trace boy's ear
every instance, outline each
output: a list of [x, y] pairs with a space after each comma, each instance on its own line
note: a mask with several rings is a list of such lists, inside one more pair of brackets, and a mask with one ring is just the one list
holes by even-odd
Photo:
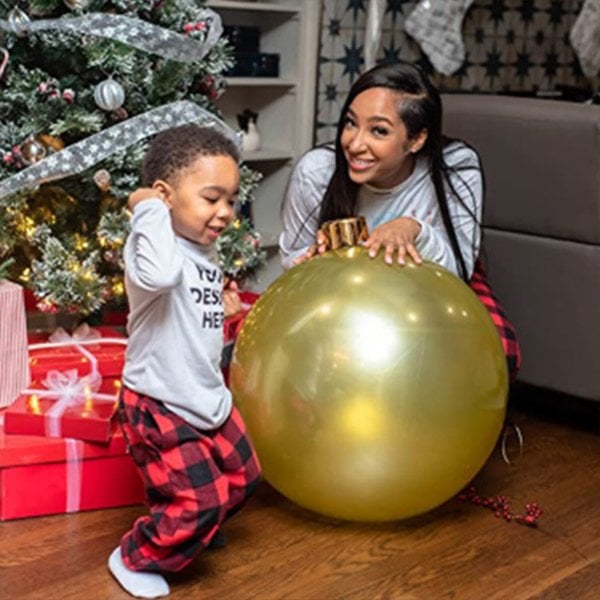
[[158, 192], [161, 198], [164, 201], [168, 208], [172, 208], [173, 196], [173, 190], [171, 186], [167, 182], [163, 180], [157, 180], [153, 183], [152, 188]]

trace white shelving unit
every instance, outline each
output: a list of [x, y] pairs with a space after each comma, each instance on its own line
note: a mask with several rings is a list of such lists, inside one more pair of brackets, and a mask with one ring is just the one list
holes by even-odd
[[276, 53], [280, 56], [279, 77], [231, 77], [227, 79], [227, 91], [217, 102], [225, 121], [237, 129], [237, 114], [248, 108], [258, 114], [257, 126], [261, 137], [261, 150], [244, 154], [244, 162], [264, 175], [252, 205], [253, 220], [269, 256], [267, 268], [259, 274], [259, 281], [252, 287], [260, 292], [281, 273], [277, 251], [277, 242], [281, 227], [281, 206], [285, 189], [293, 165], [299, 156], [313, 145], [313, 126], [315, 105], [321, 0], [273, 0], [269, 2], [228, 0], [208, 0], [206, 5], [220, 14], [224, 25], [254, 26], [260, 29], [260, 52]]

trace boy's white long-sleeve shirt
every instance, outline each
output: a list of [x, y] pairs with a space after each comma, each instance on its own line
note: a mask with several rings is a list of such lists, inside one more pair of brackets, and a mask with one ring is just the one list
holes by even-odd
[[124, 250], [125, 282], [130, 309], [127, 326], [129, 337], [123, 380], [125, 385], [136, 392], [155, 398], [195, 427], [205, 430], [218, 428], [230, 414], [232, 403], [231, 394], [225, 385], [220, 367], [223, 338], [222, 272], [210, 259], [211, 251], [176, 235], [172, 229], [170, 213], [161, 199], [148, 199], [134, 206], [131, 228]]

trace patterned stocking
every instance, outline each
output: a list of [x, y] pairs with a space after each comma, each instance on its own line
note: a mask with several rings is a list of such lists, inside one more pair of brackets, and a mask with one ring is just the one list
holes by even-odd
[[600, 0], [585, 0], [580, 13], [573, 26], [570, 32], [570, 41], [578, 56], [583, 73], [588, 77], [593, 77], [600, 72]]
[[437, 71], [448, 76], [458, 70], [464, 60], [465, 56], [461, 33], [462, 23], [468, 9], [474, 0], [420, 0], [406, 20], [405, 25], [406, 32], [417, 41]]

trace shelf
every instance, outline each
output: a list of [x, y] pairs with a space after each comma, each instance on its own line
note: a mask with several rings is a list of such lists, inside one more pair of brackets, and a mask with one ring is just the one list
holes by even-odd
[[227, 85], [233, 87], [294, 87], [297, 83], [294, 81], [285, 79], [269, 77], [228, 77], [226, 80]]
[[300, 12], [300, 7], [296, 6], [290, 6], [264, 2], [256, 2], [229, 0], [208, 0], [205, 5], [210, 8], [219, 9], [239, 10], [259, 12], [282, 13], [290, 13], [294, 14]]
[[295, 156], [291, 150], [285, 150], [270, 148], [261, 148], [260, 150], [251, 152], [243, 152], [242, 157], [243, 162], [247, 163], [250, 162], [254, 162], [278, 160], [287, 160], [291, 159]]
[[267, 250], [267, 264], [258, 275], [257, 291], [282, 272], [278, 251], [278, 239], [282, 230], [281, 207], [294, 163], [313, 143], [313, 123], [317, 75], [321, 4], [321, 0], [208, 0], [204, 5], [220, 13], [224, 26], [252, 28], [259, 31], [259, 52], [279, 55], [278, 77], [225, 76], [226, 90], [216, 103], [223, 120], [236, 130], [238, 126], [238, 115], [248, 108], [258, 115], [257, 127], [260, 135], [261, 149], [254, 152], [242, 152], [242, 162], [262, 176], [252, 195], [252, 202], [247, 211], [257, 232], [261, 235], [261, 246]]

